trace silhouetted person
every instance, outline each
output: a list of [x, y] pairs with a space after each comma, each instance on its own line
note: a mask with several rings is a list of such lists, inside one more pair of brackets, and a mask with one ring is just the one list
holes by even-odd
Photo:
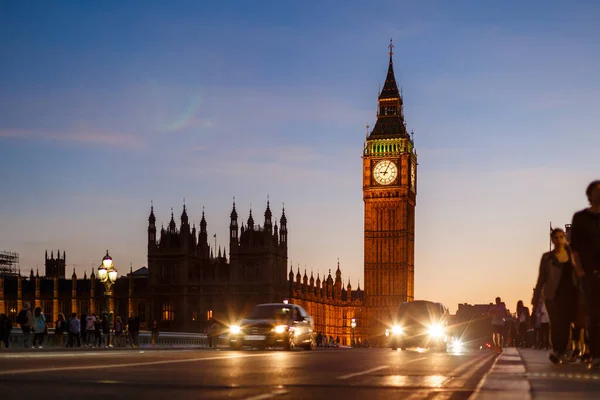
[[530, 313], [528, 308], [524, 306], [523, 301], [519, 300], [517, 304], [517, 313], [518, 333], [516, 347], [528, 347], [527, 336], [527, 332], [530, 326]]
[[12, 321], [4, 314], [0, 314], [0, 345], [5, 349], [9, 348], [10, 335], [12, 328]]
[[564, 230], [557, 228], [550, 233], [553, 250], [543, 254], [540, 263], [538, 278], [534, 292], [533, 304], [537, 304], [543, 294], [550, 321], [550, 333], [553, 350], [549, 356], [551, 362], [557, 364], [561, 363], [569, 342], [571, 324], [576, 318], [578, 299], [578, 283], [573, 263], [573, 259], [566, 238]]
[[586, 195], [591, 207], [577, 212], [573, 215], [571, 227], [571, 242], [577, 275], [582, 278], [587, 314], [587, 328], [590, 351], [593, 361], [588, 367], [600, 368], [600, 179], [590, 183], [586, 190]]
[[495, 304], [490, 306], [488, 313], [492, 318], [492, 326], [493, 340], [496, 352], [499, 353], [502, 351], [504, 336], [505, 324], [507, 315], [507, 311], [505, 306], [502, 302], [500, 297], [495, 298]]

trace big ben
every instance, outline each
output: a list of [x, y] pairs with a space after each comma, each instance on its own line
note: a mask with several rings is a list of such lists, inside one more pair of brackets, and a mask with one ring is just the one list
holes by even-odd
[[389, 65], [385, 83], [379, 95], [378, 102], [377, 120], [366, 140], [363, 152], [364, 247], [364, 272], [366, 304], [368, 312], [368, 324], [370, 335], [375, 342], [381, 337], [391, 316], [402, 302], [414, 301], [414, 253], [417, 170], [417, 158], [413, 141], [407, 130], [403, 113], [403, 100], [395, 79], [393, 67], [393, 46], [390, 39]]

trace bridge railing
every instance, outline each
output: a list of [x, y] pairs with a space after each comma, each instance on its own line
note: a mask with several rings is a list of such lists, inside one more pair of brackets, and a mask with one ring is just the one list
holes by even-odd
[[[160, 332], [156, 343], [157, 347], [166, 348], [201, 348], [208, 347], [208, 338], [206, 334], [196, 333], [172, 332]], [[24, 338], [20, 328], [13, 328], [10, 335], [10, 347], [17, 348], [23, 348]], [[151, 347], [152, 343], [152, 335], [150, 331], [140, 331], [138, 338], [139, 347]], [[56, 348], [56, 336], [53, 328], [49, 328], [47, 333], [44, 338], [43, 348]], [[110, 343], [114, 345], [119, 345], [122, 347], [130, 347], [132, 343], [131, 338], [124, 335], [116, 338], [112, 332]], [[220, 346], [224, 346], [228, 344], [226, 335], [222, 335], [213, 340], [213, 345]], [[68, 335], [64, 332], [63, 337], [63, 347], [66, 347]], [[85, 338], [81, 337], [81, 344], [85, 344]], [[30, 339], [33, 343], [33, 332]]]

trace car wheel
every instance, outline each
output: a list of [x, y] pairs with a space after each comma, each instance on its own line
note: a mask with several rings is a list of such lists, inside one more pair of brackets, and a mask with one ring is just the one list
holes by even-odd
[[290, 351], [294, 350], [295, 346], [294, 338], [291, 334], [288, 338], [287, 342], [284, 345], [284, 349]]
[[316, 347], [316, 343], [314, 338], [312, 336], [309, 341], [304, 347], [304, 349], [310, 351], [315, 349]]

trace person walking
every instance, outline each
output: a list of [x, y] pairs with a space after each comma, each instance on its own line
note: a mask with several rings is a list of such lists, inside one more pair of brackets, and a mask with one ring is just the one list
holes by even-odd
[[495, 352], [500, 353], [502, 352], [504, 338], [504, 334], [505, 322], [508, 314], [505, 306], [500, 297], [497, 297], [494, 304], [490, 306], [488, 313], [492, 318], [492, 326], [493, 340], [495, 348]]
[[585, 191], [590, 207], [577, 212], [573, 215], [571, 227], [571, 244], [576, 272], [581, 279], [585, 299], [586, 311], [586, 323], [588, 342], [592, 361], [587, 367], [592, 368], [600, 368], [600, 179], [590, 183]]
[[578, 300], [578, 283], [572, 256], [566, 238], [564, 230], [557, 228], [552, 230], [550, 235], [554, 250], [543, 254], [540, 263], [539, 271], [532, 304], [538, 304], [543, 293], [550, 321], [550, 334], [553, 350], [549, 356], [550, 361], [555, 364], [562, 363], [569, 342], [571, 323], [576, 320]]
[[530, 315], [529, 308], [524, 305], [522, 300], [519, 300], [517, 304], [517, 321], [518, 325], [517, 330], [517, 334], [516, 347], [521, 347], [525, 348], [530, 346], [527, 340], [527, 332], [530, 326]]

